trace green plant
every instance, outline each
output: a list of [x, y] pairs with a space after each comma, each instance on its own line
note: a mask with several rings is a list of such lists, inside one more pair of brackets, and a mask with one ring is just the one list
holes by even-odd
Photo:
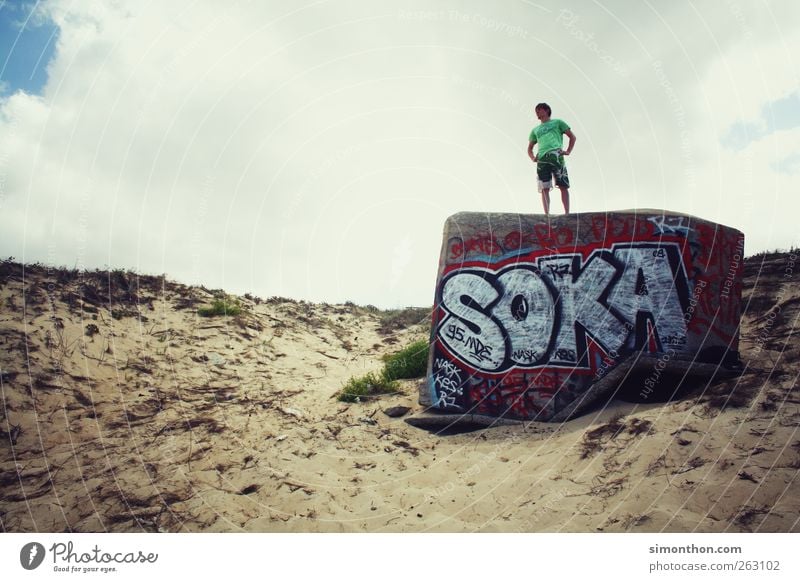
[[385, 364], [383, 373], [385, 377], [391, 380], [400, 379], [417, 378], [426, 375], [429, 350], [429, 344], [427, 340], [419, 340], [397, 352], [384, 357]]
[[383, 394], [391, 394], [399, 392], [396, 380], [402, 379], [423, 377], [426, 373], [429, 348], [427, 340], [420, 340], [399, 351], [384, 357], [384, 369], [379, 373], [371, 372], [364, 376], [350, 378], [338, 395], [338, 400], [346, 402], [359, 402], [363, 396], [367, 398]]
[[409, 307], [404, 309], [393, 309], [380, 312], [380, 324], [377, 331], [383, 335], [388, 335], [400, 330], [406, 329], [414, 325], [423, 323], [429, 326], [432, 309], [428, 308]]
[[197, 313], [202, 317], [225, 316], [236, 316], [240, 314], [242, 310], [240, 304], [237, 302], [232, 302], [225, 299], [215, 299], [210, 307], [204, 307], [198, 308]]
[[396, 382], [387, 378], [383, 373], [378, 374], [371, 372], [364, 376], [350, 378], [338, 395], [338, 400], [345, 402], [359, 402], [362, 397], [366, 397], [375, 396], [381, 394], [388, 394], [397, 393], [398, 391]]

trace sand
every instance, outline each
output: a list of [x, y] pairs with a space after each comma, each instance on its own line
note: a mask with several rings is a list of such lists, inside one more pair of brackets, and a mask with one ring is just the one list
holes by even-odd
[[798, 390], [800, 283], [786, 276], [786, 253], [748, 260], [741, 348], [746, 370], [740, 378], [697, 385], [679, 401], [641, 405], [614, 400], [594, 412], [564, 424], [535, 423], [447, 435], [423, 431], [382, 413], [388, 406], [405, 405], [417, 411], [418, 380], [402, 381], [403, 394], [346, 405], [334, 396], [349, 377], [381, 369], [381, 356], [428, 335], [426, 318], [387, 329], [387, 314], [370, 308], [241, 297], [241, 316], [199, 317], [197, 308], [211, 303], [221, 293], [120, 271], [85, 273], [5, 262], [0, 267], [0, 476], [0, 524], [5, 532], [155, 532], [467, 532], [623, 532], [799, 531], [800, 397]]

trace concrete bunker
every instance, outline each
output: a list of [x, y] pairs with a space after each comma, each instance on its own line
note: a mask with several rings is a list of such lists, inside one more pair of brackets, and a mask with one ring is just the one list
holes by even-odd
[[658, 210], [631, 210], [605, 213], [587, 213], [562, 216], [462, 213], [449, 217], [445, 224], [438, 271], [427, 377], [420, 391], [420, 403], [437, 415], [409, 420], [418, 425], [453, 422], [492, 424], [535, 420], [557, 422], [573, 418], [610, 395], [626, 378], [637, 377], [644, 398], [663, 399], [665, 375], [702, 376], [737, 374], [744, 235], [738, 230], [687, 215]]

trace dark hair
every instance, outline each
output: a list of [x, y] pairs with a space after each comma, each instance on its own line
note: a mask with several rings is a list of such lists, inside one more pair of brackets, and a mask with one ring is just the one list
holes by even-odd
[[535, 110], [542, 109], [546, 111], [549, 117], [552, 113], [552, 111], [550, 107], [547, 103], [540, 103], [535, 106]]

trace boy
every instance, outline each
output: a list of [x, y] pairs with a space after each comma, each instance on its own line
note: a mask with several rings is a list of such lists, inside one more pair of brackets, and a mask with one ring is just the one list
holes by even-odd
[[[554, 179], [556, 186], [560, 189], [565, 213], [569, 215], [569, 179], [564, 157], [570, 154], [576, 141], [576, 137], [567, 124], [559, 119], [551, 119], [551, 107], [545, 103], [538, 103], [535, 108], [536, 115], [541, 123], [531, 131], [529, 139], [528, 154], [532, 161], [537, 164], [538, 188], [542, 195], [542, 201], [545, 214], [549, 215], [551, 179]], [[566, 150], [562, 150], [563, 142], [562, 133], [570, 139]], [[532, 153], [535, 144], [539, 144], [537, 154]]]

